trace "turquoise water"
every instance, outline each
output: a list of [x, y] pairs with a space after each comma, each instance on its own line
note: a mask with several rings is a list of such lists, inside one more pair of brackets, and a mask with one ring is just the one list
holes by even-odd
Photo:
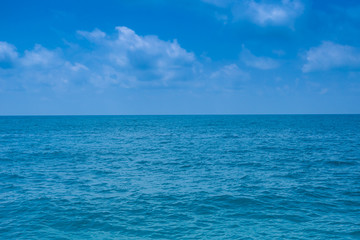
[[360, 115], [265, 115], [261, 116], [74, 116], [48, 117], [0, 117], [0, 239], [360, 239]]

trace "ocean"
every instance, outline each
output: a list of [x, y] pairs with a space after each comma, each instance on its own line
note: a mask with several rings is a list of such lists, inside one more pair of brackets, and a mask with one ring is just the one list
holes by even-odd
[[0, 239], [360, 239], [360, 115], [190, 115], [184, 116], [0, 116]]

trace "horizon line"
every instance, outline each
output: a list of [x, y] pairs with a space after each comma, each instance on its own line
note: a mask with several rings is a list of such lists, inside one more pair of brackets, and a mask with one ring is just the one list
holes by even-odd
[[214, 114], [210, 113], [198, 114], [194, 113], [196, 114], [14, 114], [4, 115], [0, 114], [0, 117], [53, 117], [70, 116], [68, 117], [77, 116], [241, 116], [272, 115], [360, 115], [360, 113], [224, 113]]

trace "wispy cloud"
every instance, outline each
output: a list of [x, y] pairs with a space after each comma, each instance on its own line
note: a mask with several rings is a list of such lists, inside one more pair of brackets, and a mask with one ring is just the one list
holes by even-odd
[[243, 46], [243, 49], [240, 55], [241, 60], [248, 66], [251, 67], [263, 70], [267, 70], [272, 69], [279, 67], [279, 63], [275, 60], [271, 58], [267, 57], [261, 57], [253, 55], [248, 49]]
[[98, 29], [94, 29], [94, 30], [90, 32], [86, 31], [77, 31], [78, 34], [86, 38], [91, 41], [95, 42], [99, 40], [100, 41], [106, 37], [106, 33], [105, 33]]
[[235, 64], [230, 64], [222, 67], [218, 70], [212, 73], [210, 77], [214, 79], [229, 80], [241, 81], [246, 80], [249, 78], [248, 74], [242, 70]]
[[250, 79], [250, 75], [246, 72], [243, 70], [239, 68], [237, 64], [229, 64], [227, 65], [221, 66], [216, 70], [211, 73], [209, 79], [210, 83], [210, 87], [214, 90], [232, 90], [239, 89], [244, 82]]
[[320, 46], [314, 47], [308, 50], [305, 55], [306, 61], [302, 68], [303, 72], [321, 71], [336, 68], [360, 68], [360, 49], [350, 46], [337, 44], [329, 41], [324, 41]]
[[234, 2], [234, 0], [202, 0], [203, 2], [214, 5], [218, 7], [222, 7], [223, 8], [228, 7], [228, 6], [233, 4]]

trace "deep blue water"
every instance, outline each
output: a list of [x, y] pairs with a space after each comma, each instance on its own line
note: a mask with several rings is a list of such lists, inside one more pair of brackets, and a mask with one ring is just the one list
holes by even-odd
[[0, 239], [360, 239], [360, 115], [272, 115], [245, 116], [70, 116], [48, 117], [0, 117]]

